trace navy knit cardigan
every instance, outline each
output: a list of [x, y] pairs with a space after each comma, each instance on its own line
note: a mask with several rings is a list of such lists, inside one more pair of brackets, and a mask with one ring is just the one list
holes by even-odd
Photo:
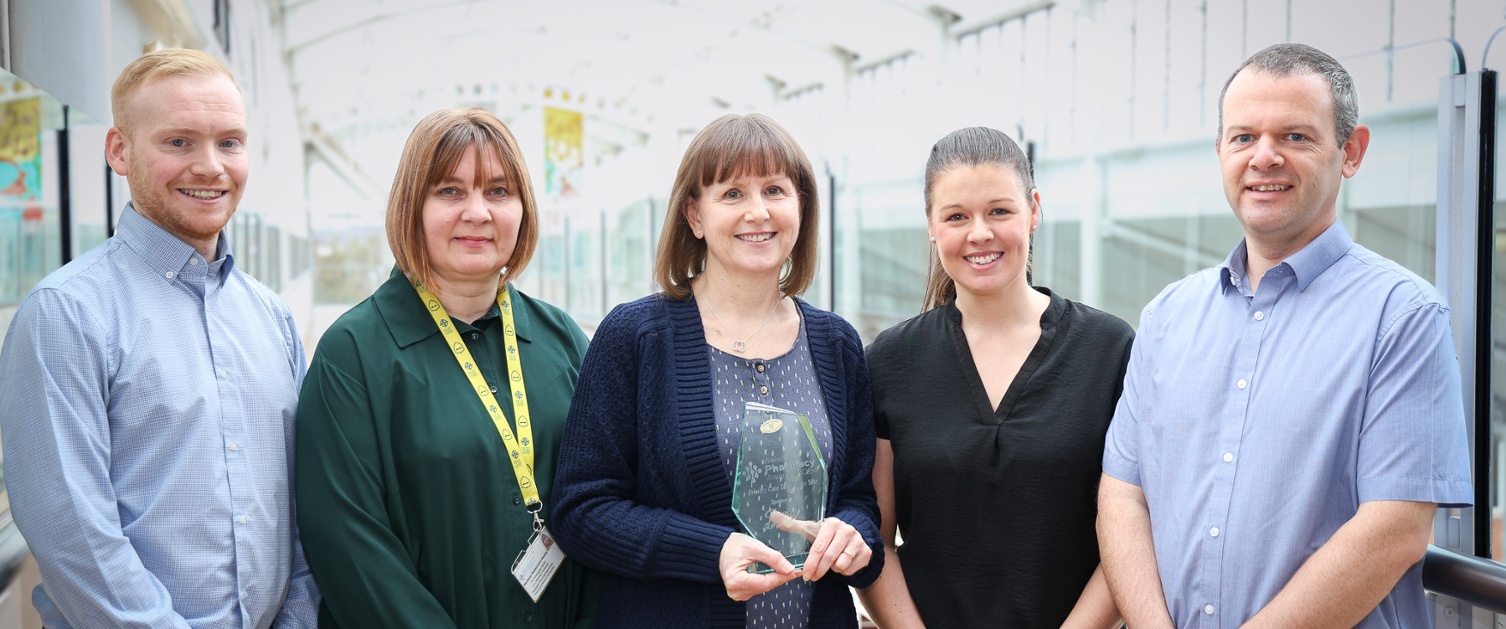
[[[566, 423], [554, 485], [551, 528], [566, 555], [603, 572], [597, 618], [599, 627], [745, 627], [745, 604], [729, 599], [717, 568], [724, 540], [739, 527], [731, 509], [732, 489], [721, 460], [714, 414], [709, 352], [694, 297], [677, 300], [658, 294], [616, 307], [600, 325], [588, 348]], [[831, 572], [816, 583], [810, 627], [856, 627], [855, 612], [847, 586], [866, 587], [878, 577], [884, 556], [877, 525], [879, 517], [871, 476], [875, 442], [869, 379], [860, 339], [846, 320], [796, 299], [804, 317], [809, 346], [825, 399], [833, 436], [827, 513], [857, 528], [873, 552], [869, 565], [851, 577]]]

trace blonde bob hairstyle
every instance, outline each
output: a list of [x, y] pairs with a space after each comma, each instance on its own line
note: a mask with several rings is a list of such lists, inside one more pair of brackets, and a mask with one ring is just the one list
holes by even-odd
[[[513, 194], [521, 199], [523, 210], [516, 243], [499, 279], [499, 289], [522, 272], [534, 253], [538, 238], [537, 206], [522, 153], [508, 127], [492, 113], [477, 107], [437, 110], [421, 120], [410, 135], [403, 150], [388, 200], [386, 227], [389, 245], [398, 268], [410, 278], [437, 292], [429, 253], [426, 248], [423, 221], [423, 206], [433, 188], [453, 173], [462, 159], [473, 149], [495, 157], [503, 169], [503, 176]], [[477, 159], [473, 181], [488, 181], [495, 175], [486, 171], [488, 159]]]
[[818, 259], [819, 198], [814, 174], [808, 158], [785, 129], [768, 117], [760, 114], [739, 115], [729, 114], [713, 121], [698, 133], [687, 148], [674, 181], [656, 256], [655, 279], [666, 294], [674, 299], [683, 299], [690, 295], [690, 280], [704, 270], [707, 258], [706, 242], [694, 236], [687, 217], [707, 186], [745, 176], [785, 175], [793, 181], [801, 206], [800, 225], [795, 244], [780, 280], [780, 291], [786, 295], [801, 295], [811, 283]]
[[230, 71], [221, 60], [203, 51], [178, 48], [165, 48], [146, 53], [129, 63], [121, 72], [113, 84], [111, 91], [113, 126], [129, 133], [133, 122], [127, 103], [143, 84], [155, 78], [174, 76], [201, 77], [224, 76], [239, 87]]

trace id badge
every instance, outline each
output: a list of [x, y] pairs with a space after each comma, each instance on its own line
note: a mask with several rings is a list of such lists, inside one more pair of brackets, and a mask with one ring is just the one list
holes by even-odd
[[533, 533], [525, 550], [520, 552], [512, 567], [512, 573], [531, 598], [536, 603], [566, 557], [546, 528], [540, 528]]

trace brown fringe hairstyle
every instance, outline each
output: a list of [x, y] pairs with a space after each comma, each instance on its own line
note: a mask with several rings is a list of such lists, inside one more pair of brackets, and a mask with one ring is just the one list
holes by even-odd
[[[1030, 202], [1032, 212], [1036, 209], [1034, 199], [1029, 193], [1035, 189], [1029, 158], [1015, 141], [1001, 131], [985, 127], [969, 127], [952, 132], [934, 144], [926, 166], [924, 182], [925, 213], [929, 225], [933, 208], [933, 186], [941, 175], [956, 168], [984, 166], [999, 166], [1015, 172], [1018, 176]], [[922, 311], [927, 311], [945, 304], [956, 296], [956, 284], [940, 265], [934, 241], [931, 245], [927, 284]], [[1027, 258], [1027, 273], [1030, 264]]]
[[698, 133], [687, 148], [674, 181], [656, 256], [655, 279], [665, 293], [676, 300], [690, 296], [690, 280], [704, 270], [707, 256], [706, 242], [695, 237], [686, 217], [707, 186], [748, 175], [755, 176], [786, 175], [793, 181], [801, 204], [801, 218], [795, 246], [787, 263], [788, 271], [780, 279], [780, 291], [786, 295], [801, 295], [812, 282], [818, 258], [819, 197], [814, 172], [806, 155], [785, 129], [768, 117], [760, 114], [739, 115], [729, 114], [713, 121]]
[[224, 76], [239, 88], [232, 74], [222, 61], [210, 54], [199, 50], [176, 48], [165, 48], [146, 53], [129, 63], [121, 72], [113, 84], [111, 91], [113, 125], [129, 134], [133, 122], [126, 104], [145, 82], [155, 78], [169, 76], [209, 77]]
[[[398, 268], [412, 280], [423, 284], [438, 293], [433, 281], [433, 271], [425, 242], [422, 212], [424, 203], [432, 188], [449, 176], [469, 151], [474, 149], [497, 158], [508, 186], [521, 200], [523, 208], [517, 241], [498, 281], [499, 289], [522, 272], [532, 257], [539, 237], [537, 207], [523, 155], [510, 129], [492, 113], [477, 107], [438, 110], [421, 119], [406, 141], [389, 196], [386, 218], [388, 242]], [[473, 182], [489, 180], [495, 175], [486, 171], [486, 159], [477, 159]]]

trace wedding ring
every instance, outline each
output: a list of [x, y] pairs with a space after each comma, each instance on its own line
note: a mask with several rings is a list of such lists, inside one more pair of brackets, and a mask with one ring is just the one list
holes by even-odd
[[848, 556], [850, 558], [855, 559], [856, 555], [856, 553], [851, 551], [844, 551], [840, 554]]

